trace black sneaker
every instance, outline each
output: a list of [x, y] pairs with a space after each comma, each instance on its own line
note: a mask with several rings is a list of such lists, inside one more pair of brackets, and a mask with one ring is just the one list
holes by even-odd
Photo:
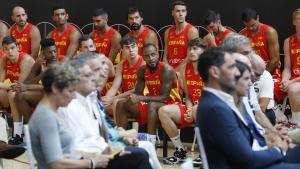
[[176, 148], [176, 150], [173, 155], [174, 156], [164, 158], [163, 160], [165, 164], [167, 164], [171, 165], [180, 163], [185, 162], [183, 161], [187, 158], [186, 156], [186, 152], [187, 154], [186, 150], [185, 150], [181, 148], [180, 149]]
[[193, 160], [193, 166], [196, 167], [200, 167], [202, 165], [202, 161], [200, 157], [196, 158]]
[[19, 145], [23, 143], [23, 138], [16, 134], [16, 136], [11, 138], [8, 142], [9, 144], [14, 145]]

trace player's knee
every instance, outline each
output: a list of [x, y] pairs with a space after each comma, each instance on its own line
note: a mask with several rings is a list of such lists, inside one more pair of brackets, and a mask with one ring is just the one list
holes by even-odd
[[294, 84], [290, 84], [288, 87], [287, 91], [289, 95], [291, 95], [298, 94], [300, 91], [300, 86], [299, 85], [300, 83], [292, 83]]

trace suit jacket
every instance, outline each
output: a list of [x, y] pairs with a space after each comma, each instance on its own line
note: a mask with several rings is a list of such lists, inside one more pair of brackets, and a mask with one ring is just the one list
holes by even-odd
[[199, 128], [202, 136], [205, 149], [207, 156], [210, 169], [257, 169], [266, 168], [282, 161], [283, 157], [281, 153], [274, 148], [269, 148], [265, 150], [253, 151], [252, 147], [253, 141], [253, 135], [244, 120], [220, 98], [214, 94], [208, 91], [204, 91], [198, 106], [197, 113], [197, 120], [196, 124]]

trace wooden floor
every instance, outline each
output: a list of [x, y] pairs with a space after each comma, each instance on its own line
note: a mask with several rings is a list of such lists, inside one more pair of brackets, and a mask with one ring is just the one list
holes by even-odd
[[[24, 154], [17, 158], [12, 160], [3, 160], [3, 165], [4, 169], [28, 169], [29, 167], [27, 153], [25, 152]], [[163, 149], [159, 148], [157, 150], [158, 157], [162, 165], [162, 168], [167, 169], [180, 169], [180, 166], [178, 165], [166, 165], [162, 164], [163, 155], [162, 154], [162, 150]], [[192, 158], [193, 159], [199, 156], [199, 153], [197, 152], [190, 152], [190, 147], [189, 150], [188, 157]], [[174, 151], [173, 147], [169, 148], [168, 153], [171, 156]], [[171, 144], [173, 143], [169, 143], [169, 145]]]

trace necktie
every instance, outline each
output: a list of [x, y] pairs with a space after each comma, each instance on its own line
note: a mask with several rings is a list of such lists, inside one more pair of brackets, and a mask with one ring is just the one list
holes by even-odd
[[260, 133], [258, 129], [253, 120], [249, 114], [249, 113], [246, 109], [245, 105], [243, 105], [243, 110], [245, 119], [248, 124], [248, 128], [249, 127], [253, 137], [258, 141], [259, 145], [263, 147], [266, 146], [266, 143], [263, 137]]

